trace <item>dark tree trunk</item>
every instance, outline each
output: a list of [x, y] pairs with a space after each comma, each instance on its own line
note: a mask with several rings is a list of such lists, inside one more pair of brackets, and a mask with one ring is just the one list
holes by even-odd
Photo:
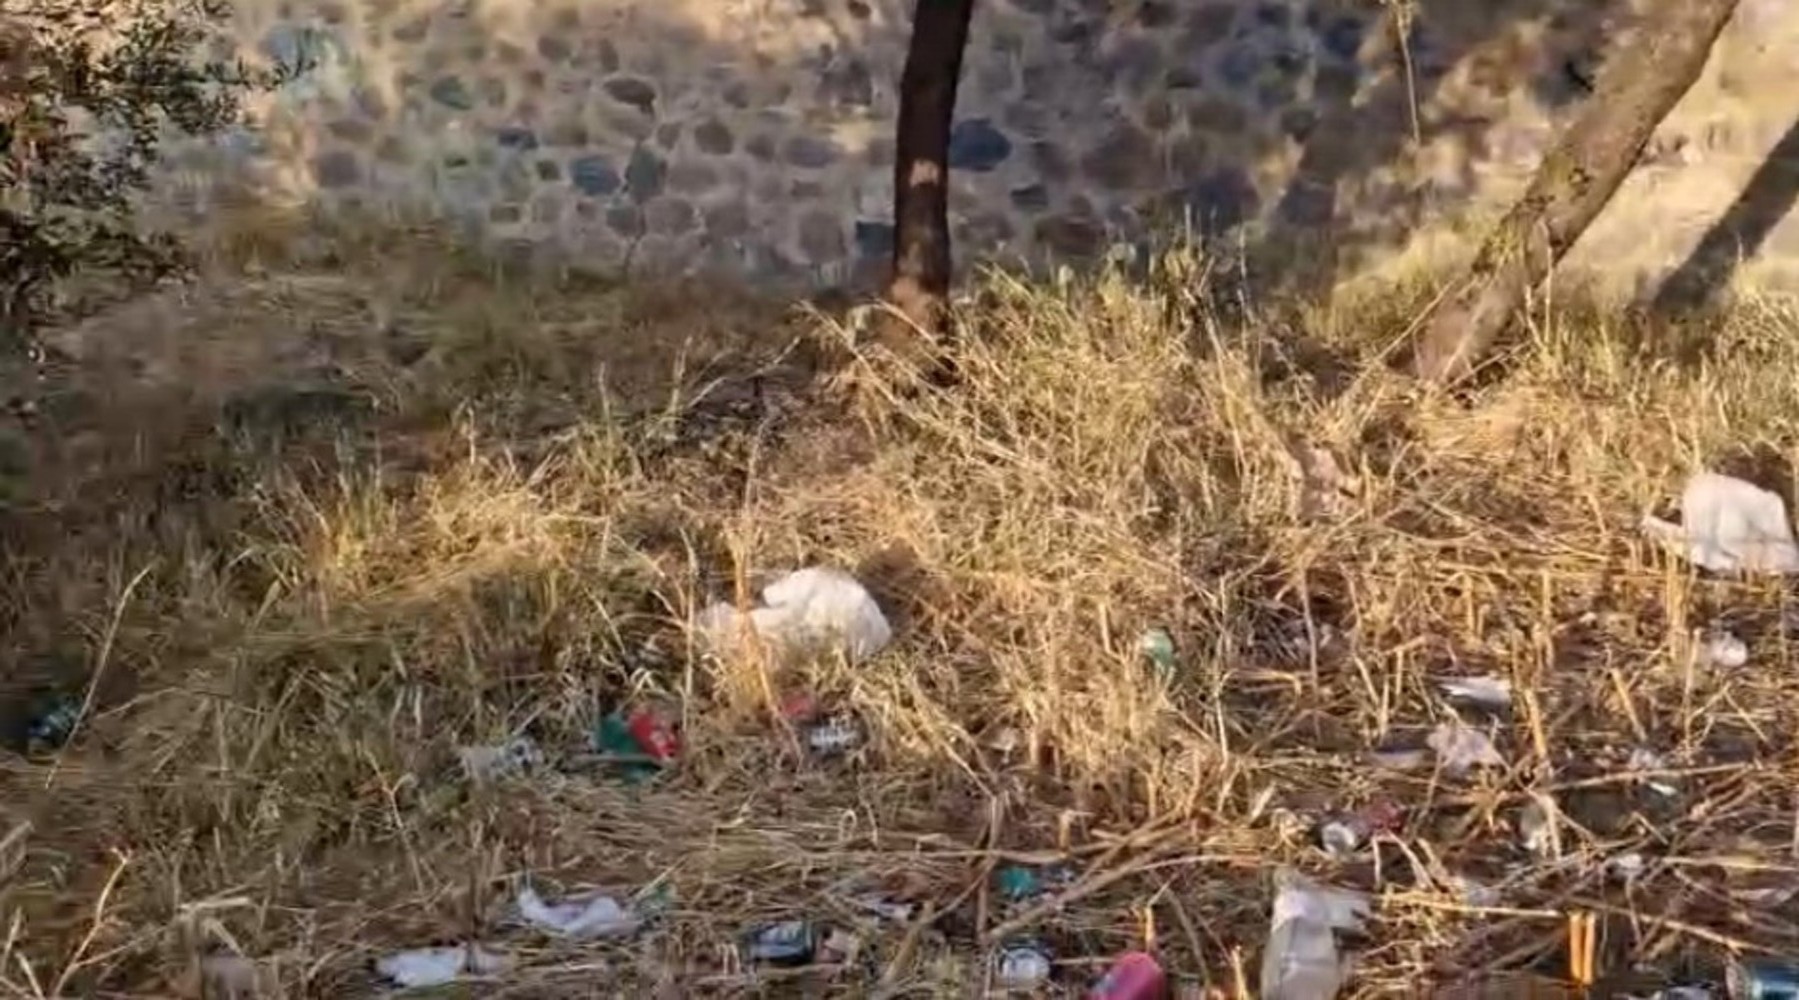
[[1594, 93], [1545, 159], [1522, 198], [1489, 235], [1459, 287], [1441, 303], [1427, 323], [1411, 360], [1419, 378], [1448, 383], [1465, 377], [1508, 324], [1530, 290], [1544, 280], [1609, 201], [1634, 166], [1654, 130], [1701, 75], [1713, 44], [1737, 5], [1737, 0], [1659, 0], [1644, 18], [1639, 36], [1615, 46]]
[[880, 338], [896, 348], [916, 338], [920, 331], [933, 338], [942, 334], [951, 275], [951, 252], [947, 205], [948, 149], [960, 72], [975, 0], [917, 0], [909, 47], [901, 81], [895, 164], [895, 227], [892, 270], [885, 296], [904, 318], [886, 316], [881, 326]]

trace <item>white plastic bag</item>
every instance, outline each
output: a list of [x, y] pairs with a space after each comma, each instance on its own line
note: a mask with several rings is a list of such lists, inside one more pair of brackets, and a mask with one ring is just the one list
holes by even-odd
[[524, 920], [547, 931], [564, 936], [581, 938], [625, 936], [636, 932], [641, 925], [641, 919], [611, 896], [597, 895], [581, 899], [569, 899], [553, 904], [545, 902], [529, 883], [521, 886], [517, 899], [518, 910]]
[[762, 592], [763, 606], [748, 610], [747, 616], [728, 602], [718, 602], [704, 609], [697, 617], [696, 628], [714, 652], [736, 649], [746, 622], [776, 657], [788, 655], [808, 648], [837, 647], [853, 661], [864, 659], [877, 653], [891, 641], [892, 629], [875, 601], [861, 584], [845, 573], [824, 567], [812, 567], [796, 571], [768, 585]]
[[1427, 738], [1427, 745], [1435, 752], [1444, 772], [1458, 777], [1477, 767], [1505, 767], [1505, 761], [1486, 733], [1457, 721], [1441, 723]]
[[391, 954], [378, 960], [376, 966], [378, 972], [402, 987], [413, 988], [448, 984], [470, 976], [490, 976], [510, 969], [511, 961], [508, 957], [473, 944], [465, 946], [412, 949]]
[[1696, 652], [1696, 661], [1702, 666], [1734, 669], [1745, 665], [1750, 657], [1747, 644], [1735, 634], [1723, 629], [1712, 629], [1702, 633]]
[[1688, 483], [1682, 497], [1680, 525], [1649, 516], [1644, 518], [1642, 529], [1653, 539], [1702, 568], [1718, 572], [1738, 571], [1783, 574], [1799, 572], [1799, 544], [1795, 542], [1783, 500], [1777, 495], [1734, 477], [1707, 472], [1695, 475]]

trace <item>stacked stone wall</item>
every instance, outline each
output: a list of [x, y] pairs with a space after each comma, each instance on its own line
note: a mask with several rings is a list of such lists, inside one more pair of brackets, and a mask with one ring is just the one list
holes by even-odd
[[[483, 239], [526, 247], [594, 268], [729, 273], [759, 281], [815, 286], [864, 284], [878, 273], [891, 244], [892, 131], [911, 0], [243, 0], [214, 54], [312, 68], [253, 105], [251, 126], [177, 155], [157, 198], [199, 221], [226, 199], [248, 195], [348, 215], [422, 213], [451, 220]], [[1079, 260], [1181, 225], [1226, 238], [1286, 235], [1334, 278], [1378, 268], [1421, 246], [1452, 246], [1469, 221], [1504, 207], [1588, 89], [1605, 46], [1630, 44], [1635, 14], [1628, 0], [1420, 0], [1405, 22], [1374, 0], [980, 0], [952, 137], [952, 217], [960, 262]], [[1799, 185], [1799, 141], [1799, 8], [1782, 0], [1747, 0], [1699, 84], [1656, 139], [1649, 158], [1576, 253], [1575, 263], [1636, 289], [1674, 272], [1721, 219], [1742, 232], [1711, 236], [1712, 257], [1751, 251], [1738, 279], [1799, 288], [1799, 218], [1783, 188]]]

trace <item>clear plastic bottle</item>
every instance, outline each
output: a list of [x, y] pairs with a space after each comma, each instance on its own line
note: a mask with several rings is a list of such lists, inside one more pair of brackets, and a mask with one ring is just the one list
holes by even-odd
[[1261, 971], [1260, 1000], [1334, 1000], [1349, 976], [1350, 964], [1339, 952], [1335, 936], [1337, 931], [1358, 929], [1368, 912], [1368, 901], [1361, 894], [1321, 886], [1285, 867], [1275, 874], [1276, 891], [1270, 934], [1266, 944]]

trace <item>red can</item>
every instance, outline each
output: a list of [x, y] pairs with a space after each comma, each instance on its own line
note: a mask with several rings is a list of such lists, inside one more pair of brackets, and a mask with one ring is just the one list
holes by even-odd
[[1121, 956], [1102, 979], [1088, 993], [1089, 1000], [1165, 1000], [1169, 986], [1165, 974], [1155, 959], [1146, 953], [1134, 950]]
[[809, 692], [802, 691], [788, 695], [781, 702], [780, 709], [782, 716], [791, 723], [802, 724], [810, 722], [817, 718], [821, 710], [817, 698]]
[[678, 738], [659, 714], [649, 709], [639, 709], [630, 716], [627, 726], [633, 737], [648, 756], [660, 762], [668, 762], [678, 755], [680, 747]]

